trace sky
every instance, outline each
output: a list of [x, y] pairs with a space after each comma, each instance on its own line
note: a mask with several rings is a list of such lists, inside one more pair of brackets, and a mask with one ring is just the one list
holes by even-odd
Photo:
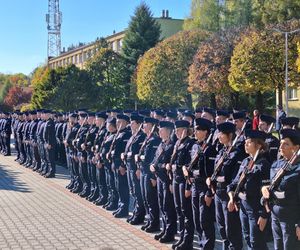
[[[0, 72], [6, 74], [21, 73], [28, 74], [33, 71], [36, 67], [45, 63], [47, 56], [47, 41], [48, 37], [46, 20], [45, 16], [48, 10], [48, 0], [0, 0]], [[112, 34], [114, 30], [118, 32], [123, 30], [127, 27], [130, 20], [130, 16], [133, 15], [135, 7], [141, 3], [141, 0], [60, 0], [60, 9], [62, 13], [62, 26], [61, 30], [62, 48], [81, 42], [89, 43], [93, 41], [98, 37], [104, 37]], [[182, 19], [188, 16], [190, 11], [190, 0], [144, 0], [149, 6], [155, 17], [160, 17], [163, 9], [169, 9], [169, 15], [173, 18]]]

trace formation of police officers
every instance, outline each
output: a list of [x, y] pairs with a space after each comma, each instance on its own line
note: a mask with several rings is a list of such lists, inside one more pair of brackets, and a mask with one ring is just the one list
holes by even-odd
[[[55, 113], [48, 110], [8, 113], [2, 112], [0, 119], [1, 140], [0, 144], [1, 154], [10, 155], [10, 134], [14, 134], [18, 162], [26, 167], [31, 168], [47, 178], [55, 177], [55, 167], [57, 163], [62, 165], [66, 164], [70, 172], [71, 181], [66, 188], [91, 202], [112, 212], [116, 218], [127, 218], [127, 222], [133, 225], [142, 225], [141, 229], [148, 233], [157, 232], [154, 237], [162, 243], [174, 242], [172, 249], [193, 249], [194, 232], [199, 236], [198, 242], [201, 249], [215, 249], [215, 224], [220, 234], [224, 249], [242, 249], [244, 240], [248, 249], [267, 249], [267, 226], [270, 221], [275, 249], [300, 249], [300, 167], [299, 158], [300, 136], [298, 128], [299, 117], [288, 117], [281, 120], [280, 140], [271, 134], [275, 119], [267, 115], [259, 115], [259, 130], [252, 130], [250, 119], [244, 111], [231, 113], [227, 111], [202, 108], [193, 112], [181, 109], [176, 112], [159, 110], [123, 111], [117, 110], [95, 113], [82, 110], [67, 114]], [[133, 201], [133, 214], [129, 217], [130, 196]], [[175, 242], [175, 236], [179, 232], [179, 240]]]

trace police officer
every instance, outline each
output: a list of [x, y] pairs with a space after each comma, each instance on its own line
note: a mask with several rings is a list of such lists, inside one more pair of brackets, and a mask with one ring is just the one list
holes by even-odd
[[[270, 191], [270, 186], [264, 186], [262, 189], [263, 198], [269, 200], [269, 205], [265, 205], [271, 210], [272, 225], [272, 229], [274, 241], [274, 248], [287, 250], [300, 249], [300, 212], [299, 214], [300, 206], [300, 166], [299, 159], [300, 135], [298, 131], [291, 129], [283, 129], [281, 132], [280, 153], [283, 157], [272, 164], [270, 176], [272, 184], [276, 178], [276, 183]], [[291, 161], [294, 156], [295, 160]], [[275, 175], [279, 173], [279, 177]]]
[[286, 117], [281, 119], [282, 129], [288, 129], [286, 128], [294, 129], [298, 129], [299, 119], [298, 117]]
[[190, 122], [184, 120], [180, 120], [175, 122], [176, 135], [178, 139], [174, 147], [174, 150], [171, 159], [170, 163], [166, 166], [168, 171], [172, 170], [173, 174], [173, 184], [172, 182], [175, 207], [179, 224], [179, 229], [180, 239], [175, 243], [172, 246], [173, 249], [192, 249], [193, 243], [194, 229], [191, 200], [191, 192], [188, 190], [186, 193], [186, 182], [185, 178], [183, 174], [183, 166], [187, 166], [191, 159], [190, 153], [194, 142], [188, 135], [188, 133], [190, 126]]
[[96, 166], [96, 182], [97, 186], [95, 192], [96, 196], [98, 192], [98, 197], [94, 202], [95, 205], [101, 206], [107, 203], [108, 196], [108, 192], [106, 180], [105, 171], [103, 163], [103, 161], [101, 161], [100, 154], [99, 152], [101, 152], [105, 141], [109, 133], [106, 128], [106, 120], [108, 116], [103, 112], [99, 112], [101, 113], [96, 113], [96, 118], [95, 123], [98, 128], [98, 132], [95, 139], [93, 149], [94, 153], [94, 157], [92, 159], [93, 164]]
[[199, 238], [200, 247], [204, 249], [213, 249], [215, 242], [214, 212], [214, 205], [208, 188], [205, 182], [207, 178], [212, 175], [214, 168], [214, 163], [217, 152], [214, 146], [210, 142], [212, 135], [210, 134], [213, 123], [206, 119], [200, 118], [195, 120], [195, 138], [197, 140], [193, 146], [191, 154], [191, 162], [188, 168], [184, 168], [184, 174], [188, 181], [187, 185], [192, 191], [192, 202], [194, 225]]
[[261, 193], [261, 186], [269, 180], [270, 164], [263, 154], [268, 150], [265, 141], [267, 134], [261, 131], [255, 130], [246, 130], [245, 134], [246, 138], [245, 145], [245, 151], [249, 156], [243, 160], [238, 173], [232, 183], [228, 185], [227, 189], [230, 199], [228, 203], [228, 211], [238, 210], [238, 202], [240, 205], [240, 219], [241, 219], [243, 235], [249, 249], [262, 249], [260, 250], [268, 249], [267, 246], [265, 236], [265, 227], [267, 223], [268, 216], [266, 210], [260, 203]]
[[81, 126], [79, 130], [78, 129], [78, 134], [77, 138], [75, 142], [75, 146], [77, 150], [77, 156], [79, 164], [79, 173], [80, 181], [82, 184], [82, 190], [77, 194], [82, 197], [88, 197], [90, 194], [90, 182], [88, 177], [87, 162], [87, 153], [84, 149], [84, 145], [87, 134], [89, 130], [88, 115], [88, 113], [82, 111], [79, 113], [79, 117]]
[[3, 137], [4, 145], [3, 143], [4, 148], [3, 152], [4, 156], [9, 156], [11, 155], [11, 151], [10, 144], [12, 130], [11, 129], [11, 121], [10, 114], [7, 112], [3, 112], [3, 123], [2, 127]]
[[[216, 126], [225, 122], [226, 122], [229, 117], [229, 112], [225, 110], [217, 110], [216, 113], [215, 124]], [[218, 137], [219, 132], [218, 129], [217, 130], [215, 126], [214, 128], [214, 133], [212, 139], [212, 144], [216, 149], [218, 153], [222, 148], [222, 146], [219, 142]]]
[[15, 149], [17, 153], [17, 157], [16, 157], [15, 161], [18, 161], [20, 158], [20, 152], [19, 145], [17, 137], [17, 130], [18, 124], [19, 122], [18, 117], [20, 110], [16, 110], [13, 114], [12, 123], [12, 128], [14, 136], [14, 141]]
[[128, 141], [131, 136], [131, 131], [127, 126], [129, 122], [130, 118], [126, 115], [122, 114], [118, 114], [117, 117], [116, 125], [118, 129], [118, 133], [115, 139], [112, 149], [111, 157], [112, 161], [112, 168], [114, 173], [115, 185], [117, 189], [119, 197], [118, 207], [116, 211], [113, 213], [116, 218], [120, 218], [127, 217], [129, 210], [129, 192], [127, 176], [126, 171], [127, 171], [126, 166], [121, 159], [121, 155], [125, 150], [126, 145]]
[[96, 172], [96, 167], [92, 160], [94, 153], [92, 150], [92, 147], [94, 144], [95, 139], [98, 132], [99, 128], [95, 123], [95, 115], [97, 115], [93, 112], [89, 112], [88, 115], [88, 120], [89, 128], [87, 133], [85, 137], [84, 143], [81, 145], [82, 149], [86, 151], [87, 155], [87, 162], [88, 178], [90, 183], [90, 187], [89, 196], [86, 197], [87, 200], [92, 201], [96, 200], [99, 196], [97, 181]]
[[238, 213], [237, 211], [228, 211], [228, 204], [229, 198], [227, 194], [227, 187], [235, 177], [238, 171], [240, 165], [238, 162], [242, 160], [241, 157], [243, 155], [237, 147], [232, 147], [232, 143], [235, 135], [235, 125], [229, 121], [216, 126], [219, 131], [219, 141], [223, 146], [222, 150], [218, 152], [215, 162], [215, 169], [211, 178], [208, 178], [206, 182], [209, 187], [214, 187], [213, 190], [215, 202], [216, 220], [223, 243], [223, 249], [233, 248], [234, 249], [242, 249], [242, 242], [241, 225]]
[[272, 131], [270, 131], [271, 127], [276, 121], [276, 119], [268, 115], [261, 114], [259, 121], [259, 130], [262, 131], [266, 132], [268, 135], [266, 139], [266, 142], [269, 148], [269, 153], [268, 160], [269, 160], [271, 164], [275, 161], [277, 160], [279, 145], [280, 144], [278, 139], [274, 136], [272, 135]]
[[45, 141], [44, 134], [46, 122], [45, 116], [46, 117], [44, 112], [46, 111], [47, 113], [47, 110], [42, 110], [41, 116], [41, 120], [39, 124], [38, 125], [38, 144], [40, 148], [39, 151], [41, 158], [41, 167], [39, 171], [38, 171], [41, 175], [45, 175], [47, 173], [47, 169], [48, 163], [46, 155], [46, 148], [44, 147]]
[[63, 128], [65, 123], [64, 121], [64, 117], [62, 113], [59, 112], [55, 115], [57, 116], [57, 120], [55, 126], [56, 147], [56, 155], [57, 163], [63, 166], [66, 164], [66, 157], [65, 148], [63, 142]]
[[148, 219], [145, 225], [142, 226], [141, 229], [147, 232], [155, 232], [160, 230], [159, 214], [159, 210], [157, 194], [157, 189], [156, 178], [154, 174], [150, 170], [151, 161], [152, 162], [159, 144], [161, 140], [155, 133], [155, 128], [159, 122], [158, 119], [145, 117], [144, 122], [143, 128], [146, 135], [145, 139], [138, 154], [135, 155], [135, 159], [138, 168], [137, 175], [140, 176], [140, 183], [141, 189], [144, 205]]
[[23, 141], [25, 149], [26, 155], [26, 160], [24, 164], [21, 165], [24, 165], [26, 167], [30, 167], [32, 164], [32, 157], [30, 143], [30, 128], [31, 122], [30, 115], [28, 111], [26, 111], [25, 113], [24, 111], [25, 119], [25, 123], [23, 129]]
[[248, 122], [246, 115], [246, 113], [242, 111], [239, 111], [232, 114], [233, 119], [233, 123], [236, 125], [236, 129], [235, 133], [237, 137], [238, 134], [241, 134], [236, 144], [236, 147], [239, 148], [240, 151], [241, 157], [243, 159], [247, 157], [247, 155], [245, 151], [245, 141], [244, 130], [246, 129]]
[[103, 205], [103, 209], [104, 208], [109, 211], [114, 211], [118, 209], [118, 202], [119, 198], [118, 193], [116, 189], [113, 169], [112, 168], [111, 156], [108, 154], [111, 154], [112, 149], [113, 145], [112, 144], [117, 132], [116, 122], [116, 118], [114, 117], [109, 117], [107, 120], [106, 128], [109, 133], [109, 134], [105, 140], [102, 148], [100, 154], [100, 159], [98, 163], [98, 167], [100, 168], [104, 166], [108, 193], [107, 203]]
[[45, 110], [47, 111], [44, 111], [45, 124], [43, 137], [44, 141], [44, 145], [46, 153], [47, 165], [46, 172], [44, 175], [45, 178], [51, 178], [55, 177], [56, 170], [55, 159], [55, 142], [56, 144], [55, 137], [55, 125], [53, 119], [51, 115], [51, 111], [49, 110]]
[[41, 163], [40, 156], [38, 151], [37, 138], [37, 130], [39, 121], [37, 117], [37, 112], [35, 111], [31, 111], [30, 114], [32, 122], [31, 121], [30, 132], [30, 141], [32, 156], [32, 168], [35, 172], [36, 171], [41, 168]]
[[130, 193], [133, 199], [133, 205], [134, 207], [132, 216], [126, 221], [135, 226], [144, 222], [145, 214], [145, 210], [142, 197], [140, 183], [140, 176], [137, 175], [137, 168], [134, 157], [137, 153], [138, 154], [142, 144], [145, 139], [145, 135], [142, 130], [143, 121], [143, 117], [137, 114], [132, 114], [130, 118], [131, 123], [130, 124], [132, 135], [126, 145], [125, 151], [121, 158], [126, 162], [128, 183]]
[[160, 233], [156, 234], [154, 238], [162, 243], [166, 243], [174, 241], [175, 239], [174, 237], [177, 231], [177, 221], [175, 208], [174, 204], [173, 195], [170, 189], [171, 182], [166, 169], [166, 164], [169, 163], [174, 149], [174, 143], [171, 138], [172, 132], [173, 134], [174, 125], [172, 122], [166, 121], [161, 121], [159, 124], [159, 135], [162, 140], [156, 152], [155, 157], [150, 167], [151, 172], [157, 176], [157, 188], [159, 203], [160, 210], [162, 221], [162, 229]]
[[26, 161], [26, 156], [25, 149], [23, 141], [23, 133], [24, 123], [25, 125], [24, 119], [23, 112], [20, 112], [19, 115], [18, 119], [19, 119], [17, 130], [17, 137], [20, 153], [20, 157], [18, 162], [21, 164], [25, 163]]
[[80, 126], [77, 119], [78, 117], [76, 113], [70, 113], [69, 115], [69, 119], [68, 124], [66, 130], [66, 134], [64, 140], [64, 142], [66, 154], [67, 163], [70, 174], [71, 179], [70, 183], [65, 187], [70, 190], [71, 190], [75, 193], [78, 193], [81, 188], [81, 184], [79, 180], [78, 167], [78, 161], [75, 160], [75, 156], [77, 153], [75, 148], [72, 142], [75, 140], [77, 134], [80, 127]]

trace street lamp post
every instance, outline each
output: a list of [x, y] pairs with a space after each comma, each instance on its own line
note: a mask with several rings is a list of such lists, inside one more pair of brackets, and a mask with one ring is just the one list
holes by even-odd
[[291, 34], [295, 33], [300, 31], [300, 29], [298, 29], [291, 31], [284, 31], [274, 28], [273, 30], [277, 32], [281, 33], [285, 35], [285, 93], [286, 91], [285, 95], [286, 111], [286, 115], [288, 115], [288, 35]]

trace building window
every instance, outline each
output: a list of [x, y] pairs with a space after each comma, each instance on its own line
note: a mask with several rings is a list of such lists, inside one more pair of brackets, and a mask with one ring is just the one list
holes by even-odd
[[82, 54], [81, 53], [78, 55], [79, 59], [79, 64], [83, 63], [82, 62]]
[[288, 88], [288, 100], [294, 100], [298, 99], [297, 94], [297, 88]]

